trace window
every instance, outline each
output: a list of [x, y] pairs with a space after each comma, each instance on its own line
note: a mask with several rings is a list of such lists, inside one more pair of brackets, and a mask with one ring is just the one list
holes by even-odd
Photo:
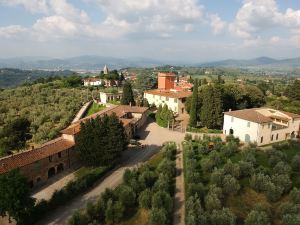
[[174, 102], [175, 103], [177, 103], [177, 99], [175, 97]]
[[264, 125], [262, 125], [262, 129], [264, 129]]
[[260, 142], [263, 143], [263, 137], [262, 135], [261, 140]]
[[274, 137], [273, 133], [271, 136], [271, 141], [273, 141]]
[[169, 97], [166, 97], [166, 101], [169, 101]]
[[58, 153], [58, 158], [61, 158], [61, 152]]
[[42, 180], [41, 179], [39, 176], [36, 180], [37, 184], [38, 183]]
[[47, 157], [49, 158], [49, 162], [52, 162], [53, 158], [52, 156]]
[[269, 122], [268, 127], [269, 130], [271, 125], [271, 124]]
[[278, 140], [278, 138], [279, 134], [276, 134], [276, 140]]
[[247, 127], [250, 127], [250, 122], [247, 122]]
[[234, 117], [231, 117], [231, 122], [234, 122]]

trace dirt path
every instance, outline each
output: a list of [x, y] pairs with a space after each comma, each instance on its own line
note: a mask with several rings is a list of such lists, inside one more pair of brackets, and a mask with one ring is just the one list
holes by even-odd
[[177, 150], [176, 161], [176, 189], [175, 194], [174, 209], [174, 213], [173, 224], [176, 225], [184, 225], [185, 223], [185, 198], [184, 183], [183, 164], [183, 156], [181, 148], [179, 143], [179, 146]]

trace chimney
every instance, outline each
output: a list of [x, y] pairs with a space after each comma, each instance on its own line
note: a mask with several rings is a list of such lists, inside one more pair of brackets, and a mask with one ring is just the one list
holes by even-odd
[[130, 102], [129, 106], [130, 104], [130, 107], [132, 107], [132, 103]]
[[233, 111], [231, 110], [233, 109], [229, 109], [229, 112]]

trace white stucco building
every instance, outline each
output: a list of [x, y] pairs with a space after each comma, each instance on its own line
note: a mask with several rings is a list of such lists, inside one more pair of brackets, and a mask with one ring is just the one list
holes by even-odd
[[282, 141], [289, 139], [294, 138], [299, 135], [300, 123], [300, 115], [296, 114], [273, 109], [269, 108], [255, 108], [251, 109], [248, 109], [226, 112], [224, 114], [223, 133], [227, 135], [231, 134], [239, 138], [243, 142], [250, 142], [257, 143], [258, 146], [260, 146]]
[[105, 103], [105, 104], [110, 102], [111, 101], [120, 101], [122, 97], [122, 92], [101, 92], [99, 93], [100, 101], [101, 103]]
[[98, 86], [102, 84], [102, 80], [99, 78], [93, 77], [89, 77], [91, 78], [87, 78], [83, 79], [84, 86]]
[[191, 92], [183, 91], [177, 91], [167, 90], [169, 91], [164, 90], [160, 90], [156, 89], [157, 90], [149, 90], [144, 92], [144, 99], [147, 99], [149, 105], [155, 105], [157, 108], [160, 105], [164, 106], [165, 104], [167, 105], [169, 109], [178, 114], [182, 114], [185, 113], [185, 108], [184, 104], [186, 100], [186, 98], [192, 95], [192, 93]]

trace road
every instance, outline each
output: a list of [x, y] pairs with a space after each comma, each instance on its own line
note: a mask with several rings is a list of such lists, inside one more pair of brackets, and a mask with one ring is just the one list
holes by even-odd
[[156, 153], [164, 142], [169, 141], [175, 141], [179, 143], [183, 140], [184, 134], [182, 133], [169, 131], [169, 130], [160, 127], [155, 123], [152, 122], [147, 124], [144, 128], [142, 128], [139, 134], [141, 137], [141, 143], [147, 145], [147, 147], [142, 149], [129, 150], [123, 153], [123, 162], [121, 166], [113, 171], [100, 183], [91, 189], [86, 193], [77, 197], [71, 201], [67, 204], [49, 213], [38, 225], [60, 225], [65, 224], [70, 217], [76, 210], [84, 208], [86, 204], [90, 201], [94, 201], [98, 199], [101, 193], [107, 188], [114, 188], [122, 183], [123, 174], [126, 168], [132, 168], [145, 161], [149, 159], [152, 155]]

